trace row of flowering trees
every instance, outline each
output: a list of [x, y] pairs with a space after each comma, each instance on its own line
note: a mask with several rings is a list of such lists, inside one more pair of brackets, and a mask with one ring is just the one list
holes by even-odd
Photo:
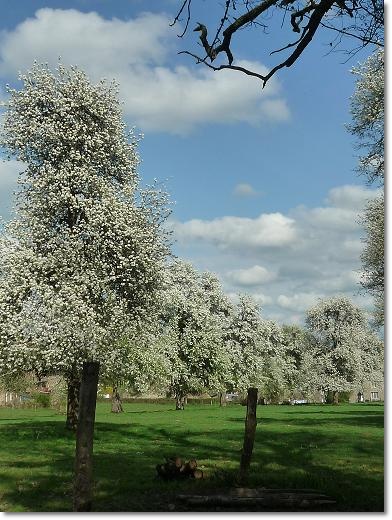
[[[249, 387], [259, 388], [259, 396], [267, 401], [278, 401], [298, 395], [306, 397], [317, 392], [332, 395], [336, 403], [339, 393], [353, 390], [361, 391], [366, 380], [383, 380], [383, 344], [378, 335], [370, 328], [364, 313], [347, 298], [342, 296], [321, 300], [306, 312], [306, 326], [282, 325], [262, 318], [259, 307], [250, 296], [240, 295], [236, 304], [225, 295], [218, 279], [212, 274], [199, 272], [189, 263], [177, 260], [166, 266], [159, 302], [156, 308], [154, 334], [150, 335], [149, 345], [136, 347], [138, 352], [149, 353], [147, 362], [142, 366], [143, 355], [134, 365], [131, 379], [123, 379], [122, 385], [142, 390], [153, 387], [155, 391], [175, 397], [177, 409], [183, 409], [186, 397], [203, 393], [213, 394], [231, 392], [245, 393]], [[139, 339], [135, 337], [129, 348], [134, 351]], [[136, 386], [137, 374], [140, 380]]]
[[322, 302], [308, 313], [306, 329], [283, 327], [261, 318], [257, 305], [246, 295], [234, 305], [224, 293], [218, 279], [209, 273], [200, 273], [187, 263], [179, 261], [167, 262], [170, 255], [170, 236], [165, 227], [169, 207], [165, 194], [155, 187], [141, 189], [137, 171], [137, 139], [124, 127], [116, 87], [102, 82], [92, 85], [81, 70], [60, 66], [54, 74], [45, 66], [35, 64], [31, 71], [21, 76], [22, 90], [10, 89], [1, 134], [1, 143], [9, 155], [24, 164], [17, 207], [17, 218], [4, 229], [0, 244], [0, 372], [5, 375], [32, 370], [40, 377], [46, 374], [62, 374], [68, 383], [67, 425], [76, 428], [82, 362], [100, 362], [100, 380], [112, 385], [115, 399], [114, 411], [122, 411], [118, 388], [125, 385], [141, 392], [151, 387], [166, 390], [176, 398], [176, 407], [181, 409], [188, 394], [203, 392], [245, 391], [256, 386], [267, 399], [291, 389], [326, 389], [337, 392], [351, 388], [368, 375], [380, 360], [381, 343], [368, 327], [362, 313], [343, 297]]

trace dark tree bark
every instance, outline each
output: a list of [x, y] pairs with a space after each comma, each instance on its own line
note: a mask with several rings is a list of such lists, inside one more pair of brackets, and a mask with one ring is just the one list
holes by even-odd
[[117, 386], [113, 386], [112, 404], [111, 411], [113, 413], [119, 413], [123, 412], [123, 408], [120, 395], [118, 391], [118, 387]]
[[74, 495], [73, 512], [86, 512], [91, 511], [92, 501], [92, 470], [93, 438], [99, 369], [99, 362], [89, 362], [83, 364], [83, 368], [80, 395], [80, 406], [76, 440], [75, 472], [74, 489]]
[[240, 482], [244, 482], [246, 480], [249, 470], [253, 450], [257, 421], [256, 417], [257, 401], [257, 396], [258, 392], [257, 388], [249, 388], [247, 394], [247, 410], [245, 422], [245, 429], [243, 446], [241, 458], [239, 478]]
[[226, 392], [220, 392], [219, 395], [219, 403], [220, 407], [226, 406], [227, 403], [226, 398]]
[[78, 422], [79, 406], [80, 380], [79, 375], [74, 375], [68, 380], [67, 397], [67, 409], [66, 428], [73, 431], [76, 431]]
[[176, 393], [175, 397], [176, 401], [176, 410], [184, 410], [186, 397], [182, 394], [180, 393]]

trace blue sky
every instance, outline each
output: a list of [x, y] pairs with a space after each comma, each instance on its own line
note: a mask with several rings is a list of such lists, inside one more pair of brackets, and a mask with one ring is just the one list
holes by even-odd
[[[140, 170], [144, 183], [156, 178], [164, 181], [175, 203], [171, 223], [176, 239], [174, 253], [193, 262], [197, 267], [217, 272], [228, 293], [249, 292], [260, 302], [264, 316], [283, 322], [301, 322], [306, 309], [319, 298], [337, 294], [346, 294], [368, 311], [373, 307], [371, 297], [358, 294], [362, 230], [356, 221], [368, 198], [375, 194], [355, 172], [356, 160], [353, 140], [344, 127], [350, 122], [349, 103], [355, 84], [349, 69], [368, 55], [364, 51], [346, 64], [347, 56], [341, 53], [328, 54], [330, 35], [321, 34], [292, 68], [280, 71], [263, 91], [257, 80], [229, 71], [217, 73], [194, 64], [191, 58], [177, 55], [178, 50], [195, 48], [196, 35], [192, 31], [186, 40], [177, 38], [178, 28], [168, 26], [181, 2], [174, 0], [141, 1], [137, 0], [111, 2], [107, 0], [44, 1], [14, 2], [11, 9], [8, 1], [1, 0], [0, 41], [0, 79], [2, 96], [4, 83], [15, 83], [18, 71], [27, 69], [34, 59], [55, 64], [60, 55], [64, 63], [75, 64], [86, 70], [93, 81], [105, 76], [119, 80], [126, 121], [145, 135], [139, 149], [143, 160]], [[234, 48], [239, 63], [246, 61], [256, 68], [270, 67], [274, 64], [268, 52], [288, 42], [277, 38], [281, 33], [278, 18], [269, 37], [256, 30], [243, 31]], [[19, 165], [0, 164], [0, 214], [9, 219]], [[199, 1], [194, 20], [207, 23], [213, 18], [215, 2]]]

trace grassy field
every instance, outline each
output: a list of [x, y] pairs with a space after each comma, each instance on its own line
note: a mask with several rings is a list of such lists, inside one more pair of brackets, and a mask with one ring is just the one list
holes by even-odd
[[[175, 411], [172, 404], [125, 404], [125, 413], [116, 415], [110, 413], [108, 403], [98, 403], [94, 443], [94, 511], [165, 511], [176, 493], [192, 490], [220, 489], [234, 484], [242, 445], [245, 407], [236, 404], [221, 408], [216, 405], [191, 405], [183, 411]], [[259, 406], [258, 411], [258, 425], [249, 485], [273, 488], [315, 488], [334, 497], [338, 503], [330, 511], [383, 511], [383, 406], [379, 404], [343, 404], [338, 406], [325, 405], [287, 406]], [[0, 511], [70, 511], [72, 502], [72, 481], [74, 446], [74, 435], [64, 429], [64, 417], [49, 409], [18, 409], [0, 408]], [[155, 477], [155, 465], [174, 453], [186, 459], [196, 458], [206, 477], [203, 481], [163, 482]]]

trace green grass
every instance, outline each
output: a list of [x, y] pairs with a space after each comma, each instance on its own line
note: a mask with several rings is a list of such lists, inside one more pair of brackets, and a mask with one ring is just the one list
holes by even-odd
[[[216, 405], [191, 405], [183, 411], [176, 411], [168, 404], [125, 404], [125, 413], [116, 415], [110, 413], [108, 403], [98, 403], [94, 444], [94, 511], [165, 511], [175, 492], [221, 489], [235, 484], [243, 436], [245, 407], [236, 404], [221, 409]], [[258, 424], [249, 482], [249, 486], [264, 486], [270, 488], [314, 488], [333, 496], [338, 503], [330, 511], [383, 511], [383, 406], [379, 404], [355, 404], [351, 405], [263, 406], [258, 407]], [[17, 512], [28, 511], [70, 511], [72, 506], [72, 490], [74, 435], [64, 429], [65, 418], [49, 409], [18, 409], [0, 408], [0, 510]], [[203, 481], [163, 482], [155, 477], [155, 466], [173, 453], [187, 459], [196, 458], [206, 477]]]

